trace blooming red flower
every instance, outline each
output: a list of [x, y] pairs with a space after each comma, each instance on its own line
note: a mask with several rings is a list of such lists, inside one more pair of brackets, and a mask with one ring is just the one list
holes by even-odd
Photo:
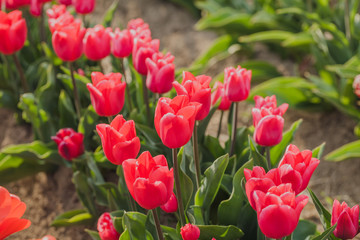
[[95, 61], [100, 60], [106, 57], [110, 54], [111, 50], [111, 41], [110, 32], [112, 31], [110, 27], [105, 29], [102, 25], [97, 25], [93, 28], [88, 28], [85, 35], [84, 40], [84, 53], [86, 56], [88, 58]]
[[171, 197], [169, 199], [165, 204], [160, 206], [160, 208], [164, 211], [168, 213], [172, 213], [177, 211], [178, 209], [178, 202], [176, 197], [174, 193], [172, 193]]
[[110, 214], [108, 212], [104, 212], [99, 218], [97, 224], [97, 229], [99, 233], [101, 240], [118, 240], [120, 236], [120, 235], [116, 230], [114, 226], [113, 221]]
[[99, 72], [93, 72], [91, 75], [92, 80], [92, 84], [88, 82], [87, 87], [90, 93], [91, 101], [94, 108], [98, 115], [103, 116], [111, 116], [115, 115], [119, 113], [123, 107], [125, 98], [125, 93], [126, 83], [121, 81], [122, 75], [119, 73], [112, 73], [105, 75]]
[[6, 8], [9, 9], [16, 9], [26, 5], [29, 5], [31, 1], [32, 0], [6, 0]]
[[181, 84], [175, 81], [173, 85], [178, 95], [188, 95], [190, 102], [197, 102], [201, 104], [201, 108], [200, 109], [196, 116], [196, 120], [201, 120], [205, 118], [208, 114], [210, 110], [211, 100], [211, 89], [209, 85], [211, 81], [211, 77], [205, 75], [201, 75], [196, 77], [189, 72], [183, 71], [183, 80]]
[[53, 5], [52, 8], [48, 9], [46, 12], [48, 17], [54, 19], [55, 19], [59, 17], [68, 11], [66, 11], [66, 6], [64, 5]]
[[42, 7], [44, 3], [52, 1], [50, 0], [31, 0], [30, 3], [30, 12], [33, 16], [37, 17], [41, 16], [42, 11]]
[[26, 219], [21, 219], [26, 209], [25, 203], [20, 200], [17, 196], [9, 193], [6, 188], [0, 186], [0, 239], [4, 239], [14, 233], [18, 232], [27, 228], [31, 225], [30, 221]]
[[229, 109], [231, 105], [231, 101], [230, 101], [225, 93], [225, 89], [224, 84], [219, 81], [215, 83], [214, 88], [213, 86], [214, 91], [212, 94], [212, 106], [213, 104], [214, 106], [221, 97], [221, 101], [218, 107], [218, 109], [224, 111], [229, 110]]
[[333, 233], [337, 238], [344, 239], [352, 239], [358, 234], [359, 230], [359, 205], [355, 205], [355, 206], [351, 208], [344, 202], [341, 205], [339, 201], [335, 199], [333, 203], [333, 206], [331, 220], [331, 224], [332, 226], [336, 224], [337, 222], [337, 225]]
[[145, 62], [147, 58], [152, 58], [153, 54], [159, 52], [159, 47], [160, 43], [158, 39], [150, 40], [152, 39], [147, 39], [135, 38], [134, 43], [132, 55], [133, 61], [133, 65], [134, 67], [137, 71], [138, 72], [143, 75], [147, 75], [148, 70]]
[[173, 99], [163, 97], [159, 99], [155, 112], [155, 116], [154, 121], [156, 130], [162, 141], [164, 145], [170, 148], [178, 148], [184, 146], [191, 138], [195, 122], [195, 117], [200, 108], [201, 104], [197, 103], [190, 103], [189, 98], [185, 95], [177, 96]]
[[122, 31], [121, 32], [119, 28], [116, 28], [114, 32], [110, 34], [112, 39], [112, 53], [115, 57], [122, 58], [128, 57], [131, 53], [133, 48], [133, 37], [130, 32], [130, 31], [126, 29]]
[[253, 192], [253, 197], [256, 207], [259, 227], [266, 237], [277, 239], [285, 237], [291, 234], [295, 229], [298, 223], [301, 211], [308, 202], [308, 197], [304, 195], [297, 196], [296, 198], [290, 184], [280, 184], [282, 185], [272, 187], [265, 193], [262, 191], [257, 190]]
[[195, 240], [199, 239], [200, 235], [200, 229], [195, 225], [193, 225], [189, 223], [182, 227], [181, 226], [180, 232], [183, 240]]
[[152, 92], [157, 93], [161, 93], [159, 94], [165, 93], [171, 90], [173, 81], [175, 80], [175, 65], [173, 64], [174, 58], [169, 52], [165, 56], [161, 53], [155, 53], [151, 58], [147, 58], [145, 62], [148, 70], [146, 81], [146, 85]]
[[82, 14], [86, 14], [90, 13], [94, 10], [95, 6], [96, 0], [72, 0], [72, 3], [75, 8], [75, 11], [78, 13]]
[[58, 57], [65, 61], [74, 61], [81, 57], [83, 50], [83, 40], [86, 30], [82, 28], [80, 22], [76, 21], [60, 28], [57, 28], [53, 34], [52, 38], [52, 42], [54, 50]]
[[60, 5], [61, 4], [65, 4], [64, 5], [68, 6], [72, 4], [72, 0], [59, 0]]
[[23, 47], [26, 40], [27, 34], [27, 28], [26, 24], [25, 19], [22, 18], [22, 12], [18, 10], [15, 10], [7, 14], [7, 13], [0, 11], [0, 52], [6, 55], [13, 54], [18, 51]]
[[247, 99], [248, 96], [250, 91], [250, 86], [252, 74], [251, 70], [246, 70], [245, 68], [241, 68], [239, 65], [236, 69], [232, 67], [225, 68], [224, 73], [224, 78], [225, 92], [230, 101], [238, 102]]
[[277, 107], [277, 103], [276, 96], [274, 95], [270, 97], [268, 96], [264, 98], [260, 96], [255, 96], [254, 98], [255, 102], [255, 106], [252, 110], [253, 116], [253, 124], [255, 127], [260, 120], [260, 119], [268, 115], [274, 115], [283, 116], [287, 110], [289, 105], [289, 104], [285, 103]]
[[130, 32], [134, 39], [140, 38], [140, 39], [144, 40], [151, 41], [151, 32], [149, 28], [149, 25], [142, 20], [144, 19], [138, 18], [137, 19], [133, 19], [128, 22], [127, 28]]
[[276, 115], [268, 115], [268, 116], [261, 118], [261, 119], [255, 127], [254, 135], [254, 139], [256, 143], [262, 146], [272, 146], [276, 145], [281, 142], [284, 123], [284, 119], [280, 116]]
[[57, 144], [59, 153], [62, 157], [69, 161], [83, 154], [84, 150], [83, 140], [84, 138], [83, 134], [75, 132], [73, 129], [69, 128], [64, 128], [62, 129], [61, 129], [57, 132], [56, 136], [52, 136], [51, 139]]
[[128, 159], [135, 158], [138, 154], [140, 150], [140, 141], [136, 134], [135, 124], [133, 120], [126, 121], [122, 115], [117, 115], [110, 125], [106, 124], [98, 124], [96, 127], [98, 133], [101, 139], [103, 149], [105, 154], [109, 161], [116, 165], [121, 165], [124, 161]]
[[73, 15], [72, 15], [67, 11], [66, 10], [66, 6], [64, 5], [54, 5], [53, 8], [47, 10], [47, 14], [49, 18], [48, 21], [49, 27], [52, 34], [57, 30], [67, 26], [75, 21], [77, 25], [81, 26], [81, 20], [79, 19], [74, 19]]
[[146, 151], [141, 154], [138, 159], [130, 159], [123, 162], [123, 167], [125, 180], [130, 193], [132, 196], [140, 206], [146, 209], [154, 209], [168, 202], [173, 192], [174, 179], [173, 174], [173, 169], [169, 170], [166, 159], [162, 154], [154, 157], [151, 156], [150, 152]]

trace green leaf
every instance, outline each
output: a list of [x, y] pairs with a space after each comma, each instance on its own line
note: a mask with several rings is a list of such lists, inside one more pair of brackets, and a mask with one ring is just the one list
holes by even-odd
[[307, 238], [308, 236], [315, 235], [316, 231], [316, 224], [307, 220], [303, 220], [301, 219], [298, 223], [298, 224], [294, 232], [293, 233], [292, 240], [303, 240]]
[[310, 195], [318, 213], [319, 213], [320, 219], [322, 224], [325, 230], [331, 226], [331, 214], [325, 208], [321, 203], [320, 201], [312, 191], [308, 188]]
[[220, 143], [219, 139], [209, 135], [208, 134], [205, 138], [204, 146], [206, 146], [206, 151], [208, 151], [212, 154], [214, 158], [216, 158], [225, 154], [225, 150], [222, 147]]
[[51, 225], [56, 227], [71, 226], [85, 224], [90, 222], [93, 220], [93, 216], [86, 211], [86, 210], [81, 209], [79, 210], [72, 210], [64, 213], [56, 217], [54, 221], [53, 221]]
[[320, 235], [312, 239], [313, 240], [326, 240], [330, 238], [337, 225], [336, 223], [335, 225], [334, 225], [331, 227], [330, 227], [327, 229]]
[[97, 211], [94, 200], [93, 194], [93, 190], [89, 187], [87, 176], [83, 173], [79, 171], [73, 172], [73, 176], [72, 180], [75, 186], [77, 193], [78, 196], [82, 203], [88, 210], [88, 212], [95, 216], [97, 215]]
[[91, 230], [87, 229], [83, 230], [88, 233], [90, 236], [92, 240], [101, 240], [99, 233], [96, 231]]
[[244, 234], [241, 229], [240, 229], [235, 226], [230, 225], [230, 226], [209, 225], [198, 225], [198, 226], [200, 230], [200, 236], [199, 240], [209, 240], [213, 238], [217, 240], [224, 240], [237, 239], [241, 238]]
[[264, 168], [267, 172], [269, 170], [268, 167], [267, 162], [265, 158], [258, 150], [254, 141], [250, 135], [249, 134], [248, 138], [250, 149], [250, 159], [252, 159], [255, 166], [260, 166]]
[[200, 122], [197, 128], [198, 130], [198, 140], [199, 142], [203, 142], [204, 140], [206, 130], [209, 124], [212, 117], [217, 109], [218, 106], [213, 106], [215, 107], [212, 107], [208, 114], [206, 118], [201, 121]]
[[182, 239], [180, 235], [176, 230], [176, 229], [166, 226], [164, 226], [162, 225], [161, 227], [165, 237], [165, 240], [180, 240]]
[[283, 137], [280, 143], [271, 148], [270, 153], [272, 166], [276, 166], [277, 164], [281, 159], [287, 147], [292, 141], [297, 130], [301, 124], [302, 123], [302, 119], [300, 119], [295, 122], [292, 125], [289, 130], [284, 133], [283, 136]]
[[131, 240], [147, 240], [146, 228], [145, 225], [146, 219], [146, 215], [136, 212], [126, 212], [123, 217], [123, 221], [129, 234]]
[[345, 160], [353, 158], [359, 158], [360, 156], [360, 140], [358, 140], [344, 145], [337, 149], [331, 152], [325, 156], [325, 160], [329, 161], [333, 161], [336, 162]]
[[114, 0], [113, 2], [107, 10], [103, 19], [103, 24], [101, 24], [105, 27], [111, 27], [111, 24], [114, 17], [114, 14], [118, 6], [119, 2], [119, 0]]
[[247, 61], [241, 62], [240, 66], [247, 69], [251, 69], [252, 73], [252, 82], [259, 82], [273, 78], [279, 77], [282, 75], [277, 69], [275, 66], [266, 61], [252, 60]]
[[179, 168], [179, 174], [181, 190], [182, 198], [184, 209], [185, 213], [186, 212], [192, 199], [194, 185], [191, 179], [185, 172], [181, 166], [183, 162], [183, 164], [187, 161], [187, 157], [184, 151], [184, 147], [182, 147], [179, 152], [177, 156], [178, 160]]
[[60, 93], [59, 97], [59, 101], [58, 105], [60, 116], [59, 128], [63, 128], [68, 127], [75, 129], [77, 125], [76, 120], [76, 114], [71, 100], [64, 90], [63, 89]]
[[295, 34], [287, 31], [276, 30], [272, 30], [270, 31], [259, 32], [246, 36], [241, 36], [239, 39], [240, 42], [245, 43], [260, 42], [258, 41], [265, 42], [276, 42], [283, 41], [291, 37]]
[[18, 109], [17, 108], [17, 101], [18, 101], [15, 94], [8, 90], [5, 90], [1, 89], [0, 92], [0, 107], [3, 107], [8, 108], [14, 110]]
[[317, 147], [312, 150], [312, 157], [315, 158], [320, 159], [321, 157], [325, 146], [325, 142], [323, 143]]
[[81, 118], [78, 127], [78, 132], [84, 134], [84, 144], [86, 149], [89, 149], [92, 143], [91, 140], [97, 125], [98, 124], [99, 116], [95, 111], [92, 105], [89, 105], [89, 106]]

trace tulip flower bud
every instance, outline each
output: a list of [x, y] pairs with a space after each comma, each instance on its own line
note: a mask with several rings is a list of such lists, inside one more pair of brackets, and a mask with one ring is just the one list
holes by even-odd
[[250, 86], [252, 74], [251, 70], [246, 70], [245, 68], [241, 68], [239, 65], [236, 69], [232, 67], [226, 68], [225, 67], [224, 74], [225, 72], [224, 78], [225, 92], [230, 101], [238, 102], [241, 101], [246, 100], [249, 94], [250, 90]]
[[281, 142], [284, 123], [284, 119], [280, 116], [276, 115], [268, 115], [268, 116], [261, 118], [261, 119], [255, 127], [254, 135], [254, 139], [256, 143], [262, 146], [272, 146], [276, 145]]
[[99, 218], [97, 224], [97, 229], [99, 233], [101, 240], [118, 240], [120, 236], [120, 235], [116, 230], [113, 223], [111, 216], [108, 212], [104, 212]]
[[180, 232], [183, 240], [198, 240], [200, 236], [200, 229], [195, 225], [193, 225], [189, 223], [182, 227], [181, 226]]
[[177, 211], [178, 209], [178, 202], [176, 197], [174, 193], [173, 192], [170, 198], [165, 204], [160, 206], [160, 208], [164, 211], [168, 213], [172, 213]]
[[95, 0], [72, 0], [72, 3], [75, 8], [75, 11], [80, 14], [86, 14], [90, 13], [94, 10], [95, 6]]
[[0, 200], [1, 198], [0, 205], [0, 239], [4, 239], [11, 235], [15, 233], [23, 230], [27, 228], [31, 225], [30, 221], [26, 219], [21, 219], [26, 209], [25, 203], [20, 200], [17, 196], [9, 193], [6, 188], [0, 186]]
[[106, 29], [101, 25], [97, 25], [93, 28], [88, 28], [85, 35], [83, 42], [84, 46], [84, 52], [85, 56], [91, 60], [96, 61], [100, 60], [106, 57], [110, 54], [111, 50], [111, 38], [110, 36], [111, 28], [106, 28]]
[[27, 28], [26, 24], [25, 19], [22, 18], [22, 12], [18, 10], [15, 10], [7, 14], [7, 13], [0, 11], [0, 26], [1, 24], [0, 33], [0, 52], [6, 55], [11, 55], [18, 51], [23, 47], [26, 40], [27, 34]]
[[360, 75], [357, 75], [354, 80], [353, 83], [352, 87], [353, 86], [354, 93], [356, 94], [356, 96], [360, 98]]
[[17, 9], [26, 5], [29, 5], [31, 1], [32, 0], [5, 0], [7, 10], [8, 9]]
[[72, 0], [59, 0], [60, 5], [61, 4], [65, 4], [63, 5], [68, 6], [72, 4]]
[[357, 205], [351, 208], [344, 202], [340, 205], [339, 201], [335, 199], [333, 205], [331, 220], [331, 225], [335, 225], [337, 222], [337, 225], [333, 233], [337, 238], [344, 239], [352, 239], [358, 234], [359, 230], [359, 206]]
[[56, 19], [60, 17], [62, 15], [67, 12], [66, 10], [66, 6], [64, 5], [53, 5], [52, 8], [48, 9], [46, 12], [46, 13], [50, 20], [51, 19]]
[[110, 162], [116, 165], [121, 165], [124, 161], [128, 159], [135, 158], [138, 154], [140, 150], [140, 141], [136, 134], [135, 124], [133, 120], [126, 121], [122, 115], [117, 115], [110, 125], [106, 124], [99, 124], [95, 127], [101, 139], [103, 149], [105, 155]]
[[84, 138], [83, 134], [75, 132], [73, 129], [69, 128], [63, 128], [65, 129], [61, 129], [57, 132], [56, 136], [52, 136], [51, 139], [57, 144], [59, 153], [62, 157], [69, 161], [83, 154], [84, 150], [83, 140]]
[[131, 53], [133, 48], [133, 38], [129, 30], [126, 29], [122, 31], [121, 32], [119, 28], [116, 28], [114, 32], [110, 34], [112, 39], [112, 53], [115, 57], [122, 58], [128, 57]]
[[142, 207], [149, 210], [156, 208], [167, 203], [173, 193], [174, 178], [173, 173], [173, 169], [169, 170], [166, 158], [162, 155], [152, 157], [149, 151], [141, 153], [138, 159], [130, 159], [123, 162], [123, 167], [125, 180], [130, 193], [137, 203]]
[[135, 38], [135, 40], [132, 55], [133, 61], [133, 65], [134, 67], [138, 72], [139, 73], [143, 75], [147, 75], [148, 70], [146, 64], [146, 59], [152, 57], [154, 53], [158, 53], [159, 51], [159, 47], [160, 43], [158, 39], [150, 40], [152, 39], [144, 40], [146, 39]]
[[221, 101], [218, 107], [218, 109], [224, 111], [229, 110], [230, 106], [231, 106], [231, 102], [228, 98], [225, 93], [225, 89], [224, 84], [218, 81], [219, 82], [216, 82], [213, 88], [215, 90], [212, 94], [212, 106], [213, 104], [214, 106], [221, 97]]

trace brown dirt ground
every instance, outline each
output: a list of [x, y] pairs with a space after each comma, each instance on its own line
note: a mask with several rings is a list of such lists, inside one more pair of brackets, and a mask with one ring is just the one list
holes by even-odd
[[[18, 195], [27, 205], [27, 210], [24, 217], [32, 220], [32, 226], [28, 229], [14, 235], [8, 239], [25, 239], [38, 238], [47, 234], [51, 234], [61, 240], [80, 239], [89, 239], [82, 227], [66, 228], [59, 228], [49, 227], [52, 220], [59, 214], [65, 211], [81, 207], [76, 197], [74, 188], [71, 179], [71, 173], [69, 169], [62, 168], [53, 175], [43, 173], [6, 185], [10, 192]], [[161, 48], [170, 51], [175, 57], [175, 63], [177, 67], [187, 66], [200, 54], [205, 51], [216, 37], [215, 33], [207, 32], [198, 32], [193, 29], [196, 20], [186, 11], [168, 2], [159, 0], [121, 0], [114, 21], [113, 26], [123, 26], [132, 18], [141, 17], [149, 23], [154, 38], [159, 38], [161, 42]], [[294, 121], [302, 117], [303, 122], [295, 137], [295, 144], [301, 149], [312, 149], [323, 142], [327, 142], [325, 154], [338, 147], [355, 139], [353, 132], [355, 122], [338, 112], [322, 113], [313, 113], [290, 110], [285, 114], [286, 128]], [[360, 181], [360, 177], [357, 173], [360, 166], [360, 161], [352, 160], [339, 163], [330, 163], [322, 160], [310, 183], [312, 189], [319, 195], [323, 197], [328, 196], [348, 201], [351, 205], [359, 203], [360, 193], [356, 190]], [[0, 108], [0, 148], [10, 144], [29, 142], [33, 139], [29, 127], [17, 125], [11, 112]], [[288, 63], [284, 64], [281, 60], [261, 47], [255, 56], [261, 59], [269, 60], [274, 64], [279, 66], [279, 70], [286, 74], [290, 74], [294, 71], [293, 65]], [[220, 63], [208, 72], [213, 76], [222, 71], [224, 67], [237, 64], [240, 58], [236, 57]], [[104, 10], [111, 4], [113, 0], [102, 0], [91, 19], [99, 22]], [[244, 102], [240, 108], [243, 116], [240, 122], [246, 125], [251, 124], [251, 107]], [[210, 134], [216, 133], [220, 114], [216, 113], [208, 130]], [[303, 216], [315, 220], [319, 219], [310, 203]], [[224, 117], [223, 132], [219, 138], [226, 141], [226, 126]]]

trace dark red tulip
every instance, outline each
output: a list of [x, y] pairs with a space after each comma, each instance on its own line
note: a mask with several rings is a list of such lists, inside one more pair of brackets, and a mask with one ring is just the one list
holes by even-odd
[[61, 129], [57, 132], [56, 136], [52, 136], [51, 139], [57, 143], [58, 149], [60, 155], [67, 160], [70, 161], [74, 158], [76, 158], [81, 155], [82, 155], [84, 151], [84, 147], [83, 142], [84, 137], [82, 133], [75, 132], [73, 129], [69, 128], [63, 128], [65, 129]]
[[358, 234], [359, 230], [359, 205], [355, 205], [355, 206], [351, 208], [344, 202], [341, 205], [339, 201], [335, 199], [333, 205], [331, 220], [331, 224], [332, 226], [336, 224], [337, 222], [337, 225], [333, 233], [337, 238], [344, 239], [352, 239]]
[[75, 11], [80, 14], [86, 14], [90, 13], [94, 10], [95, 6], [96, 0], [72, 0], [72, 3], [75, 8]]

